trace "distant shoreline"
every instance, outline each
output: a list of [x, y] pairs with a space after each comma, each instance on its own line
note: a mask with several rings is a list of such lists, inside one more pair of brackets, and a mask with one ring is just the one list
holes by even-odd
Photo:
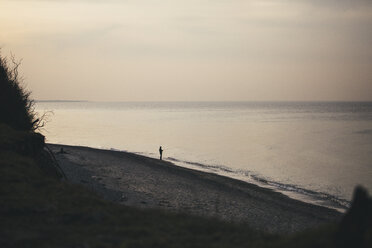
[[65, 102], [89, 102], [85, 100], [35, 100], [36, 103], [43, 102], [50, 102], [48, 103], [53, 102], [62, 102], [60, 103]]
[[[106, 199], [126, 205], [143, 208], [159, 208], [167, 211], [187, 213], [195, 215], [212, 216], [231, 221], [246, 222], [254, 228], [274, 233], [286, 233], [299, 231], [329, 222], [337, 222], [342, 215], [335, 210], [324, 207], [318, 206], [292, 199], [280, 193], [248, 183], [234, 179], [210, 173], [198, 171], [177, 166], [172, 163], [131, 153], [76, 146], [49, 144], [56, 156], [69, 181], [87, 186], [100, 194]], [[58, 153], [62, 147], [66, 153]]]

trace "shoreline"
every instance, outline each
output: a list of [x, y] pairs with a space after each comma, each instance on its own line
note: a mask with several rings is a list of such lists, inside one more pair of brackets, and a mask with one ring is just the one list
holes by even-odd
[[[210, 173], [237, 180], [256, 185], [262, 188], [269, 189], [284, 195], [292, 199], [307, 203], [314, 205], [323, 207], [335, 210], [343, 214], [349, 209], [351, 202], [334, 196], [327, 193], [317, 192], [289, 184], [285, 184], [269, 180], [256, 175], [252, 175], [249, 177], [243, 176], [237, 171], [233, 169], [227, 167], [215, 166], [206, 165], [195, 162], [181, 161], [170, 157], [165, 160], [173, 163], [178, 166], [188, 168], [194, 170]], [[148, 156], [143, 153], [137, 153], [133, 153], [144, 156]], [[213, 168], [217, 168], [217, 170], [208, 170], [212, 167]], [[287, 188], [293, 188], [291, 190]]]
[[[342, 215], [336, 210], [296, 200], [274, 190], [258, 186], [254, 184], [212, 173], [200, 171], [178, 166], [171, 162], [147, 157], [129, 152], [107, 150], [78, 146], [72, 146], [56, 144], [48, 144], [55, 155], [69, 182], [85, 185], [93, 190], [108, 200], [129, 206], [143, 208], [155, 208], [175, 212], [210, 217], [216, 217], [224, 220], [238, 222], [245, 222], [255, 229], [267, 231], [273, 233], [290, 233], [305, 230], [329, 222], [338, 222]], [[58, 153], [61, 147], [66, 153], [62, 154]]]

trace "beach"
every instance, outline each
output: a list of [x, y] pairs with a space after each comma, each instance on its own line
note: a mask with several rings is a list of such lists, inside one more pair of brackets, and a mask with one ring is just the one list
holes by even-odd
[[[213, 217], [228, 221], [248, 223], [252, 228], [273, 233], [291, 233], [318, 226], [325, 223], [340, 221], [341, 214], [335, 210], [302, 202], [288, 197], [280, 193], [238, 180], [214, 174], [181, 167], [170, 162], [121, 151], [103, 150], [86, 147], [49, 144], [47, 145], [53, 152], [68, 181], [72, 183], [81, 184], [93, 190], [106, 199], [123, 205], [142, 208], [154, 208], [177, 213], [184, 213], [207, 217]], [[60, 152], [62, 147], [64, 152]]]
[[354, 188], [359, 184], [372, 192], [371, 174], [372, 148], [371, 136], [372, 103], [363, 103], [283, 102], [127, 102], [37, 102], [37, 110], [41, 113], [49, 110], [53, 111], [53, 119], [42, 133], [49, 143], [92, 147], [102, 149], [126, 151], [158, 159], [158, 149], [161, 144], [164, 149], [164, 158], [182, 167], [209, 172], [237, 179], [275, 190], [296, 199], [318, 205], [343, 211], [349, 208]]

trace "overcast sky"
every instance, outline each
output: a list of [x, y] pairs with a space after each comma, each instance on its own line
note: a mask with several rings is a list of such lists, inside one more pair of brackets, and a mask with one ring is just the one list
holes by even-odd
[[182, 0], [82, 0], [70, 1], [64, 0], [44, 1], [40, 0], [16, 1], [0, 0], [0, 44], [3, 56], [13, 52], [17, 58], [23, 58], [22, 70], [27, 86], [33, 93], [35, 99], [115, 101], [295, 101], [372, 100], [372, 0]]

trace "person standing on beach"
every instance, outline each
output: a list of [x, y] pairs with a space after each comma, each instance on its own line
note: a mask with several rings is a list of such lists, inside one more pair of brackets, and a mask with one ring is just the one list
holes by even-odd
[[160, 156], [160, 160], [162, 160], [162, 156], [163, 150], [161, 145], [159, 149]]

